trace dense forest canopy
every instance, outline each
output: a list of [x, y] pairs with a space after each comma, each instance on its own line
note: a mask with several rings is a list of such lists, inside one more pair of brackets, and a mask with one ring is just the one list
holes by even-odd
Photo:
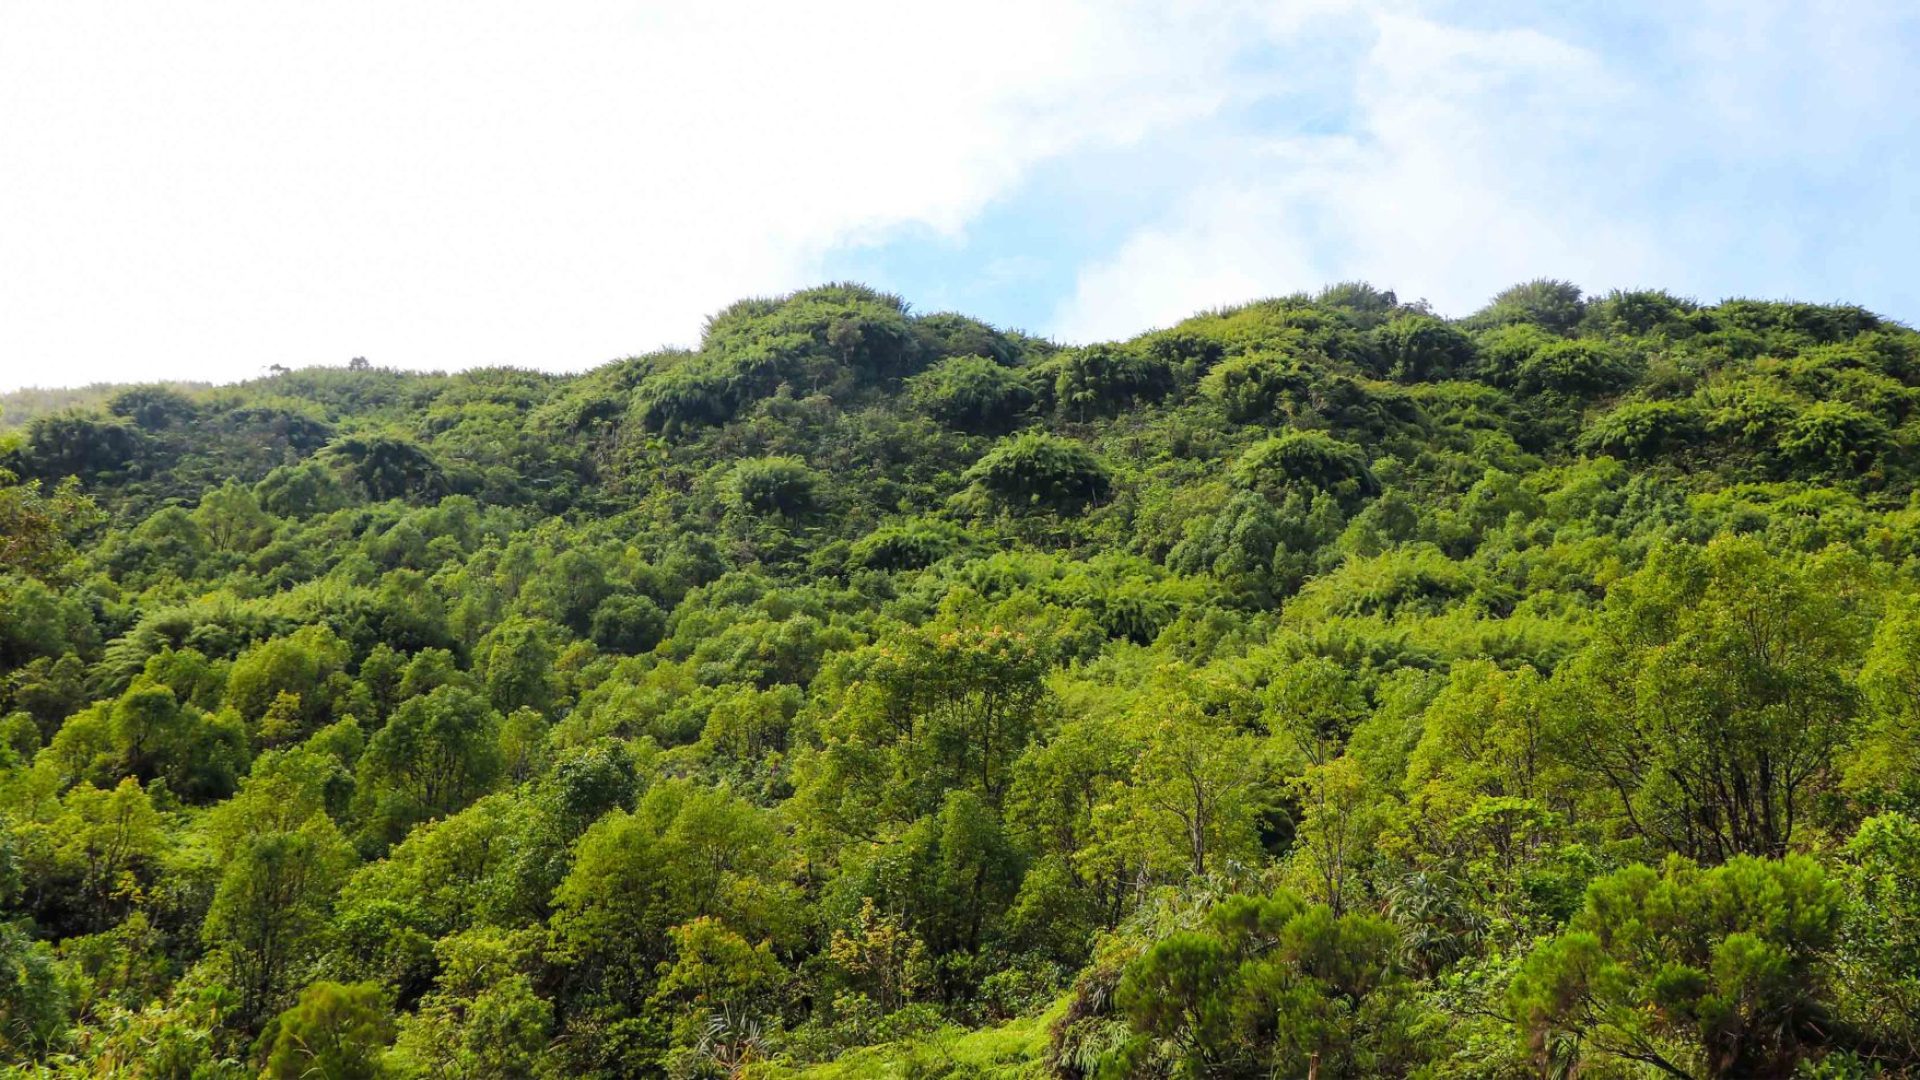
[[1361, 283], [1214, 311], [1128, 341], [1067, 348], [847, 283], [738, 303], [710, 318], [700, 343], [563, 377], [510, 368], [421, 375], [365, 365], [298, 370], [231, 387], [118, 386], [27, 417], [0, 439], [0, 1052], [26, 1075], [196, 1077], [1645, 1077], [1920, 1076], [1920, 334], [1855, 307], [1734, 300], [1709, 307], [1653, 290], [1598, 296], [1543, 279], [1455, 321]]

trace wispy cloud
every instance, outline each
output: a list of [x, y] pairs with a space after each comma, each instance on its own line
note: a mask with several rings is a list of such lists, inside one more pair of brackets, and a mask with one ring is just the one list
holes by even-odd
[[[1631, 13], [1634, 33], [1623, 38], [1598, 25], [1458, 27], [1402, 5], [1367, 10], [1373, 41], [1342, 91], [1353, 106], [1349, 130], [1324, 136], [1248, 127], [1221, 141], [1212, 173], [1109, 253], [1091, 260], [1055, 313], [1054, 328], [1068, 340], [1115, 336], [1171, 321], [1199, 307], [1362, 277], [1459, 314], [1505, 285], [1543, 274], [1568, 278], [1593, 288], [1654, 284], [1707, 294], [1747, 292], [1865, 300], [1907, 315], [1920, 308], [1920, 293], [1897, 268], [1916, 236], [1911, 179], [1874, 179], [1889, 154], [1912, 159], [1913, 149], [1888, 137], [1915, 129], [1914, 81], [1892, 42], [1914, 43], [1912, 18], [1895, 6], [1796, 7], [1743, 4], [1723, 10]], [[1832, 257], [1844, 248], [1868, 253], [1879, 279]]]
[[742, 295], [787, 289], [849, 267], [880, 272], [879, 285], [983, 301], [982, 312], [1074, 339], [1126, 334], [1206, 306], [1361, 276], [1458, 312], [1521, 277], [1858, 299], [1904, 316], [1920, 312], [1920, 289], [1906, 269], [1920, 226], [1916, 9], [1902, 3], [1502, 6], [1405, 0], [1213, 1], [992, 0], [964, 5], [577, 2], [529, 7], [486, 0], [427, 9], [355, 1], [302, 7], [213, 0], [134, 6], [78, 1], [0, 11], [0, 386], [107, 378], [248, 376], [271, 364], [346, 360], [446, 367], [505, 362], [569, 369], [695, 335], [702, 315]]
[[465, 3], [430, 9], [355, 2], [297, 7], [207, 0], [182, 4], [9, 6], [0, 18], [0, 201], [9, 217], [0, 251], [0, 385], [48, 379], [248, 375], [270, 364], [369, 356], [380, 362], [435, 365], [511, 362], [575, 367], [694, 335], [704, 314], [744, 294], [790, 288], [818, 272], [821, 251], [909, 224], [950, 236], [1042, 159], [1137, 139], [1217, 110], [1236, 90], [1212, 70], [1244, 34], [1246, 14], [1233, 4], [1190, 7], [1069, 0], [992, 0], [964, 5], [709, 3]]

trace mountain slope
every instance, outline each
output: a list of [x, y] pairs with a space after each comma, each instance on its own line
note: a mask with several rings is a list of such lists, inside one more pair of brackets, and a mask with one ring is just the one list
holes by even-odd
[[1911, 874], [1920, 873], [1920, 511], [1920, 334], [1852, 307], [1580, 292], [1539, 280], [1453, 322], [1362, 284], [1209, 312], [1129, 341], [1068, 348], [846, 284], [739, 303], [711, 317], [698, 349], [637, 356], [578, 375], [308, 368], [230, 387], [120, 387], [0, 437], [0, 841], [4, 847], [0, 1054], [62, 1074], [295, 1075], [321, 1054], [330, 1075], [774, 1075], [826, 1065], [885, 1074], [1528, 1076], [1548, 1067], [1601, 1075], [1910, 1075], [1920, 1059]]

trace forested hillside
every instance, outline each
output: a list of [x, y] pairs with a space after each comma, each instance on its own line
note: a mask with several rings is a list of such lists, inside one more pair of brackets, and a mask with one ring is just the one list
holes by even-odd
[[1206, 313], [1131, 341], [1067, 348], [847, 284], [739, 303], [711, 317], [698, 350], [638, 356], [571, 377], [495, 368], [449, 375], [318, 367], [224, 388], [121, 387], [94, 410], [37, 415], [0, 446], [0, 1056], [28, 1075], [423, 1077], [1817, 1077], [1920, 1076], [1920, 334], [1853, 307], [1580, 292], [1540, 280], [1453, 321], [1362, 284]]

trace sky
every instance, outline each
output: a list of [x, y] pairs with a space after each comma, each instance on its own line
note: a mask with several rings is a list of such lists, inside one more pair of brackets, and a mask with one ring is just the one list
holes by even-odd
[[238, 381], [277, 365], [372, 363], [426, 370], [509, 364], [564, 372], [697, 339], [705, 316], [739, 298], [852, 279], [904, 295], [918, 311], [955, 310], [1069, 343], [1125, 337], [1211, 307], [1360, 279], [1463, 316], [1512, 283], [1553, 276], [1590, 290], [1656, 286], [1709, 302], [1729, 295], [1855, 302], [1911, 325], [1920, 306], [1920, 5], [1906, 0], [1499, 3], [1404, 0], [970, 0], [962, 2], [373, 2], [0, 0], [0, 388], [171, 379]]

